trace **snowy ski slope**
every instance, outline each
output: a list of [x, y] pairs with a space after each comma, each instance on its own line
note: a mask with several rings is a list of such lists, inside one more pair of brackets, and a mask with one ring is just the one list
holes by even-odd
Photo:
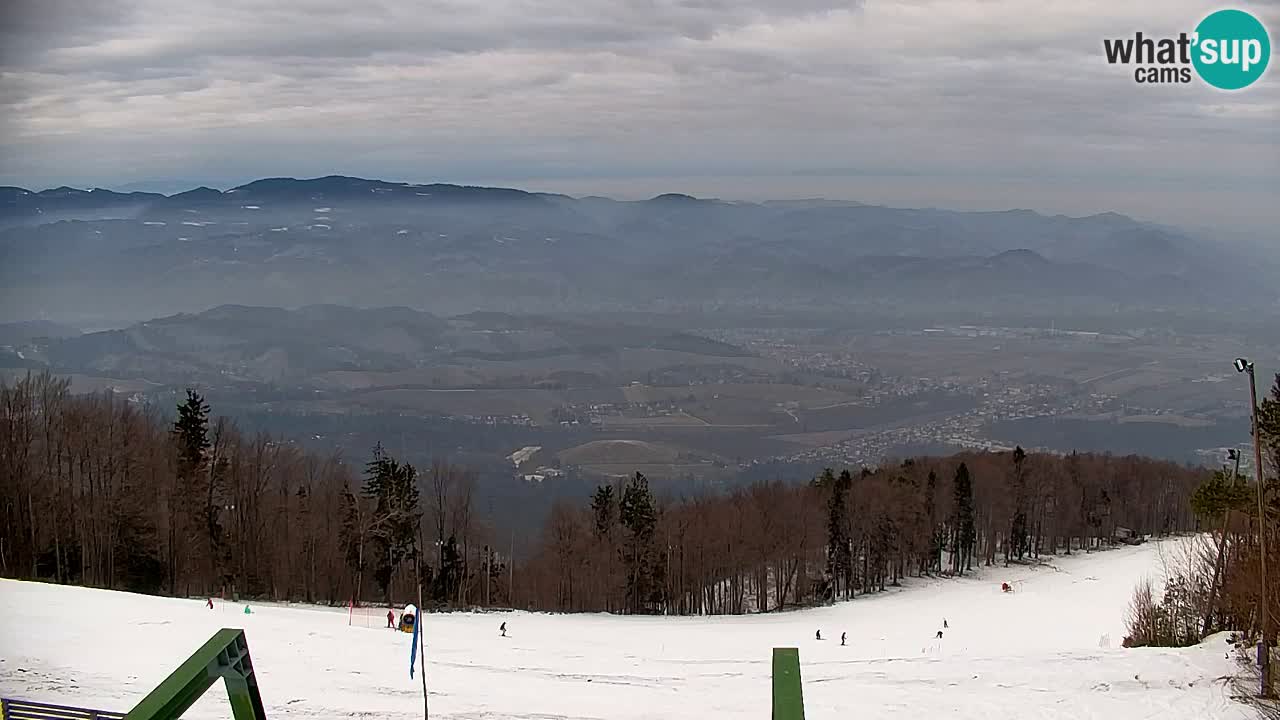
[[[433, 717], [464, 719], [768, 718], [772, 646], [799, 646], [808, 718], [1084, 718], [1190, 720], [1251, 717], [1229, 699], [1222, 678], [1234, 671], [1222, 638], [1185, 650], [1120, 650], [1124, 613], [1134, 584], [1143, 576], [1159, 577], [1158, 546], [1148, 545], [1053, 560], [1052, 567], [992, 569], [975, 579], [921, 581], [897, 591], [821, 609], [753, 616], [702, 618], [563, 616], [516, 613], [427, 615], [427, 679]], [[268, 714], [277, 718], [419, 718], [423, 712], [419, 681], [408, 678], [409, 635], [378, 628], [348, 627], [346, 610], [257, 605], [248, 617], [229, 604], [210, 612], [202, 602], [0, 580], [0, 695], [123, 711], [128, 709], [221, 626], [245, 628]], [[186, 717], [228, 717], [224, 691], [216, 685]], [[1018, 593], [1002, 594], [998, 583], [1021, 581]], [[945, 616], [950, 625], [941, 642], [933, 638]], [[500, 638], [497, 626], [506, 620], [510, 637]], [[848, 632], [849, 646], [840, 647], [840, 632]]]

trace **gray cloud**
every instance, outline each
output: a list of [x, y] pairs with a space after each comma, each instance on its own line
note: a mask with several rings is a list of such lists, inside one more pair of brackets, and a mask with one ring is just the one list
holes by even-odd
[[[1131, 211], [1159, 219], [1263, 225], [1280, 220], [1267, 198], [1280, 177], [1280, 68], [1244, 93], [1224, 94], [1201, 86], [1138, 86], [1126, 69], [1105, 65], [1101, 38], [1187, 30], [1216, 5], [1200, 0], [1042, 4], [1013, 0], [747, 0], [409, 2], [310, 0], [269, 7], [255, 2], [21, 0], [6, 9], [0, 43], [0, 182], [24, 184], [115, 184], [169, 177], [233, 181], [265, 175], [347, 172], [409, 180], [517, 181], [588, 194], [602, 187], [708, 191], [722, 197], [774, 188], [776, 197], [821, 194], [911, 204]], [[1246, 4], [1272, 28], [1280, 27], [1280, 8], [1274, 3]]]

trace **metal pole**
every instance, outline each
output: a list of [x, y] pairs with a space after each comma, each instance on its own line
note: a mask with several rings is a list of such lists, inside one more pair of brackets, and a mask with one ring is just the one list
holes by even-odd
[[1265, 504], [1264, 498], [1265, 478], [1262, 461], [1261, 446], [1261, 430], [1258, 419], [1258, 409], [1256, 393], [1256, 384], [1253, 363], [1248, 363], [1247, 368], [1250, 384], [1251, 410], [1259, 519], [1259, 550], [1261, 581], [1259, 604], [1262, 624], [1261, 655], [1261, 697], [1271, 697], [1270, 619], [1268, 593]]
[[[1221, 532], [1219, 536], [1218, 556], [1214, 566], [1214, 576], [1209, 592], [1209, 601], [1202, 628], [1202, 636], [1207, 636], [1210, 630], [1215, 607], [1215, 602], [1220, 578], [1225, 574], [1225, 567], [1227, 540], [1227, 535], [1232, 512], [1232, 508], [1227, 508], [1224, 512]], [[1240, 456], [1237, 450], [1230, 450], [1231, 457], [1235, 462], [1230, 481], [1230, 487], [1234, 488], [1239, 468]]]
[[422, 532], [421, 521], [419, 521], [418, 534], [419, 538], [418, 546], [415, 550], [415, 566], [416, 570], [418, 606], [415, 620], [419, 646], [418, 650], [421, 658], [420, 673], [423, 693], [424, 707], [424, 720], [429, 720], [429, 709], [428, 692], [426, 682], [425, 630], [424, 626], [425, 614], [423, 599], [422, 565], [423, 565], [421, 548], [424, 544], [424, 537]]

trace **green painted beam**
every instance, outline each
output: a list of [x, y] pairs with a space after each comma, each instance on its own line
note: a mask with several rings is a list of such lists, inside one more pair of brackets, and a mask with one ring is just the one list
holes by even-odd
[[774, 648], [772, 662], [772, 720], [804, 720], [804, 708], [798, 648]]
[[172, 673], [125, 716], [125, 720], [176, 720], [214, 684], [220, 679], [224, 680], [235, 720], [266, 720], [243, 629], [224, 628], [217, 633]]

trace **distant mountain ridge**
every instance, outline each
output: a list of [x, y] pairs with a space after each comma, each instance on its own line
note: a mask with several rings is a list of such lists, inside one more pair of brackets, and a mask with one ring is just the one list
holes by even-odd
[[119, 192], [98, 188], [83, 190], [64, 186], [37, 192], [18, 187], [0, 187], [0, 219], [22, 217], [80, 209], [104, 210], [142, 205], [152, 208], [184, 208], [195, 202], [205, 207], [220, 204], [229, 208], [251, 202], [307, 202], [325, 200], [429, 198], [459, 201], [501, 200], [508, 201], [536, 201], [539, 195], [521, 190], [444, 184], [417, 185], [333, 175], [313, 179], [265, 178], [222, 191], [203, 186], [170, 195], [150, 192]]
[[403, 306], [449, 315], [481, 310], [531, 312], [722, 307], [856, 306], [864, 303], [933, 305], [943, 302], [986, 311], [1012, 306], [1043, 308], [1045, 312], [1123, 307], [1163, 309], [1239, 305], [1275, 310], [1280, 302], [1270, 278], [1280, 269], [1263, 257], [1111, 212], [1074, 218], [1022, 210], [979, 212], [895, 208], [836, 201], [727, 202], [671, 193], [636, 202], [464, 185], [401, 183], [333, 175], [313, 179], [265, 178], [223, 191], [202, 187], [171, 195], [103, 190], [0, 188], [0, 321], [46, 317], [84, 325], [93, 313], [136, 319], [233, 303], [295, 307], [308, 305]]
[[[230, 207], [252, 201], [309, 202], [327, 199], [377, 201], [407, 200], [417, 198], [416, 202], [460, 201], [535, 202], [551, 200], [615, 203], [642, 203], [680, 207], [701, 204], [752, 206], [792, 210], [868, 208], [896, 210], [857, 202], [816, 198], [797, 200], [766, 201], [761, 203], [731, 203], [672, 192], [641, 201], [620, 201], [600, 196], [577, 198], [561, 194], [533, 192], [512, 188], [441, 183], [419, 184], [334, 175], [305, 179], [282, 177], [263, 178], [222, 191], [204, 185], [171, 194], [137, 191], [121, 192], [100, 188], [83, 189], [66, 186], [35, 191], [20, 187], [0, 186], [0, 219], [26, 213], [58, 212], [73, 209], [103, 209], [144, 204], [155, 207], [186, 207], [190, 202], [221, 203]], [[1139, 225], [1137, 220], [1112, 212], [1103, 212], [1094, 215], [1070, 219]], [[1006, 214], [1038, 218], [1067, 218], [1061, 215], [1045, 216], [1030, 210], [960, 212], [967, 215]], [[949, 211], [901, 210], [924, 213]]]
[[[404, 307], [357, 308], [333, 305], [315, 305], [292, 309], [224, 304], [198, 313], [182, 313], [137, 323], [121, 329], [83, 334], [48, 324], [0, 325], [0, 367], [34, 364], [64, 372], [81, 372], [176, 382], [192, 379], [262, 381], [301, 379], [333, 372], [411, 372], [429, 365], [439, 367], [468, 365], [475, 361], [515, 361], [551, 357], [572, 365], [574, 357], [610, 357], [629, 350], [665, 351], [727, 363], [751, 355], [737, 346], [678, 331], [622, 324], [610, 326], [530, 315], [517, 316], [488, 312], [445, 318]], [[25, 355], [4, 351], [6, 332], [27, 349]]]

